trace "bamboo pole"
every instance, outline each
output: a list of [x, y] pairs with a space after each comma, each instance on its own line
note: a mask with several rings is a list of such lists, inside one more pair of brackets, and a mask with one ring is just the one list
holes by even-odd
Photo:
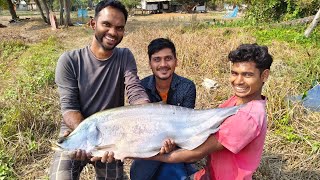
[[319, 23], [320, 17], [320, 9], [319, 9], [316, 15], [315, 16], [315, 17], [312, 22], [307, 29], [304, 34], [306, 37], [309, 37], [312, 32], [317, 25], [318, 21]]

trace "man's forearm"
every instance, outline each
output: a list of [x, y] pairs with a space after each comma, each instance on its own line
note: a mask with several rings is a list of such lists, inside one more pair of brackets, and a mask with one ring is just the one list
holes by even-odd
[[150, 103], [149, 99], [139, 99], [135, 101], [131, 104], [135, 105], [142, 104]]
[[66, 112], [63, 114], [63, 119], [67, 126], [72, 130], [74, 130], [83, 120], [84, 119], [82, 114], [78, 111], [75, 111], [71, 110]]
[[188, 163], [190, 162], [194, 162], [202, 158], [203, 157], [199, 156], [196, 152], [193, 152], [189, 150], [181, 149], [179, 149], [172, 152], [171, 153], [158, 155], [148, 158], [148, 160], [154, 160], [169, 163], [179, 163], [184, 162]]
[[170, 163], [190, 162], [194, 162], [203, 158], [210, 154], [210, 153], [224, 149], [224, 148], [214, 136], [215, 135], [210, 135], [206, 141], [205, 142], [195, 149], [191, 150], [180, 149], [170, 152], [172, 153], [167, 154], [157, 155], [147, 159], [151, 160], [155, 160]]

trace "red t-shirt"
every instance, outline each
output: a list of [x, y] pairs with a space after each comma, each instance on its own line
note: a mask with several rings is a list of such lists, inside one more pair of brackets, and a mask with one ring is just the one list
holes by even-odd
[[[265, 107], [266, 105], [266, 100], [253, 100], [243, 107], [239, 109], [236, 114], [226, 119], [221, 125], [218, 132], [214, 135], [216, 138], [226, 149], [215, 152], [209, 155], [206, 167], [195, 174], [195, 179], [198, 180], [208, 179], [213, 180], [251, 180], [253, 174], [259, 165], [261, 158], [267, 130], [266, 111]], [[219, 107], [228, 107], [235, 106], [237, 97], [233, 96]]]

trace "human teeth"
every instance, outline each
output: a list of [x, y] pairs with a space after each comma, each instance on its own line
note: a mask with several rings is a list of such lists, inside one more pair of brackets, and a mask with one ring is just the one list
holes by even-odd
[[236, 87], [234, 88], [238, 91], [242, 91], [246, 90], [246, 88]]
[[105, 38], [111, 41], [114, 41], [115, 39], [110, 37], [107, 37]]

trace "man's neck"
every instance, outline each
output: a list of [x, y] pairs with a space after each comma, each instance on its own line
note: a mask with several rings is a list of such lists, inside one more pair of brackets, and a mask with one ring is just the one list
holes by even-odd
[[262, 100], [262, 95], [260, 94], [258, 94], [252, 97], [244, 97], [246, 98], [237, 97], [237, 100], [236, 105], [239, 105], [247, 103], [254, 100]]
[[96, 42], [95, 38], [94, 38], [90, 47], [90, 49], [93, 54], [98, 60], [102, 60], [102, 61], [107, 59], [112, 55], [113, 51], [114, 50], [106, 50], [101, 47], [101, 45], [97, 42]]
[[156, 87], [157, 91], [161, 93], [166, 92], [168, 92], [169, 91], [172, 80], [172, 78], [171, 78], [167, 80], [156, 79]]

